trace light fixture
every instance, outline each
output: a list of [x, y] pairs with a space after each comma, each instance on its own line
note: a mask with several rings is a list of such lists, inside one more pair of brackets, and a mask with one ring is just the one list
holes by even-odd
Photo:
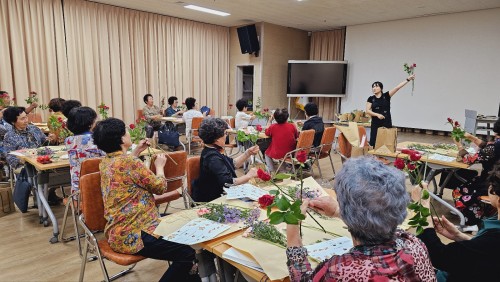
[[214, 14], [220, 16], [227, 16], [231, 14], [224, 12], [207, 8], [202, 7], [194, 5], [187, 5], [183, 7], [190, 9], [207, 13]]

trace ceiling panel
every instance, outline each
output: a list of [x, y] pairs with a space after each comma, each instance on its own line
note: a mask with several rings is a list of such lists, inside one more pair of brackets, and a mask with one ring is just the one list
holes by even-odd
[[[338, 27], [411, 18], [494, 8], [500, 8], [500, 0], [305, 0], [301, 1], [295, 0], [182, 0], [93, 0], [90, 2], [96, 2], [155, 13], [228, 27], [244, 25], [254, 22], [265, 22], [310, 31], [326, 30]], [[230, 16], [224, 17], [202, 13], [184, 8], [187, 3], [218, 10], [230, 13]]]

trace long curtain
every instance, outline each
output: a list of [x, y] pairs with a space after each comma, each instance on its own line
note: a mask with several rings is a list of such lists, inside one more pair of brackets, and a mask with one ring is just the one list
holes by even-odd
[[[340, 61], [344, 59], [345, 33], [345, 28], [328, 31], [313, 32], [311, 36], [310, 56], [310, 60]], [[333, 120], [337, 111], [337, 98], [315, 98], [319, 108], [319, 113], [324, 119]]]
[[95, 108], [102, 102], [110, 107], [110, 115], [131, 123], [136, 117], [136, 111], [144, 106], [142, 98], [147, 93], [152, 94], [158, 106], [162, 97], [177, 96], [181, 101], [188, 97], [196, 97], [200, 106], [206, 105], [215, 110], [217, 115], [225, 114], [220, 111], [227, 108], [229, 57], [229, 28], [218, 26], [80, 0], [2, 0], [0, 15], [0, 89], [14, 94], [18, 100], [24, 100], [31, 89], [43, 95], [41, 102], [45, 104], [53, 97], [79, 100], [85, 105]]
[[44, 1], [32, 0], [1, 0], [0, 5], [0, 89], [9, 92], [11, 97], [15, 98], [17, 105], [26, 106], [25, 100], [31, 90], [38, 93], [39, 104], [47, 104], [51, 97], [57, 97], [68, 91], [67, 69], [64, 36], [64, 29], [62, 8], [60, 0], [48, 0]]
[[152, 94], [158, 106], [162, 97], [177, 96], [181, 101], [188, 97], [196, 97], [200, 106], [207, 105], [219, 114], [221, 109], [227, 109], [229, 40], [229, 28], [222, 27], [149, 13], [78, 0], [64, 0], [64, 7], [68, 53], [69, 80], [72, 90], [71, 97], [80, 100], [91, 107], [103, 102], [111, 108], [111, 115], [131, 122], [135, 117], [136, 111], [144, 106], [143, 97], [146, 93]]

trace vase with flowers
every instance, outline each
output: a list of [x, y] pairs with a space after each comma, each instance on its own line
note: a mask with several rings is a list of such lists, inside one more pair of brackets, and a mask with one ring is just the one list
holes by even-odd
[[[405, 72], [409, 75], [413, 75], [416, 67], [417, 65], [414, 63], [410, 64], [406, 63], [404, 63], [403, 67]], [[412, 81], [412, 90], [411, 95], [413, 95], [414, 89], [414, 78]]]

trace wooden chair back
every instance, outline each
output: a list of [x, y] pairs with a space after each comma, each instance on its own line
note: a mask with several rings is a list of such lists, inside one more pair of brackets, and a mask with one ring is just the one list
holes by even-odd
[[101, 176], [100, 172], [96, 172], [87, 174], [80, 177], [80, 192], [82, 199], [82, 213], [84, 216], [86, 224], [91, 231], [103, 231], [107, 222], [104, 216], [104, 204], [101, 189]]
[[299, 135], [298, 142], [297, 140], [296, 150], [301, 149], [303, 149], [308, 155], [313, 144], [315, 132], [314, 128], [309, 130], [301, 131]]
[[[186, 175], [187, 155], [187, 151], [176, 151], [174, 152], [168, 153], [169, 159], [167, 156], [167, 161], [164, 170], [164, 174], [167, 181], [167, 192], [172, 191], [183, 187], [183, 181]], [[155, 156], [154, 155], [151, 161], [151, 169], [153, 172], [156, 171], [155, 162], [154, 164]], [[172, 158], [177, 164], [176, 164], [169, 158]]]
[[138, 119], [143, 116], [143, 110], [142, 109], [138, 109], [137, 111], [136, 109], [136, 119]]
[[[340, 154], [347, 158], [351, 157], [352, 146], [341, 132], [338, 137], [338, 149], [340, 153]], [[366, 136], [366, 131], [364, 127], [362, 126], [358, 126], [358, 131], [360, 139], [361, 140], [363, 136]], [[363, 146], [367, 146], [369, 142], [366, 141], [367, 137], [365, 140], [365, 144], [363, 144]]]
[[200, 156], [192, 156], [194, 157], [189, 157], [187, 160], [187, 169], [186, 173], [187, 177], [187, 188], [189, 195], [192, 195], [192, 181], [198, 178], [199, 178], [200, 172]]
[[321, 149], [319, 153], [319, 157], [322, 158], [326, 157], [330, 152], [333, 146], [333, 145], [335, 138], [336, 131], [336, 127], [328, 127], [324, 129], [323, 135], [320, 143], [321, 147]]
[[204, 118], [202, 117], [194, 117], [192, 120], [192, 124], [191, 129], [192, 131], [191, 136], [198, 136], [198, 130]]
[[102, 160], [102, 158], [88, 158], [90, 159], [86, 159], [81, 163], [80, 172], [80, 177], [84, 175], [92, 173], [99, 172], [99, 166]]

